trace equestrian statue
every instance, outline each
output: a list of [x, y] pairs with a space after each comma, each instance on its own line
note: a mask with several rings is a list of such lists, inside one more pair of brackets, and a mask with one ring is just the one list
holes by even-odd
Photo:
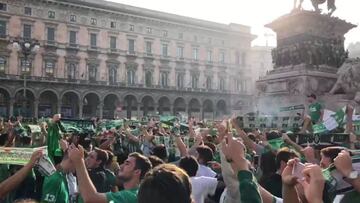
[[[323, 4], [323, 3], [327, 2], [328, 11], [328, 15], [330, 15], [331, 16], [336, 9], [335, 2], [335, 0], [311, 0], [313, 6], [316, 12], [321, 12], [321, 8], [320, 10], [319, 5]], [[294, 9], [302, 9], [302, 5], [304, 1], [305, 0], [294, 0]]]

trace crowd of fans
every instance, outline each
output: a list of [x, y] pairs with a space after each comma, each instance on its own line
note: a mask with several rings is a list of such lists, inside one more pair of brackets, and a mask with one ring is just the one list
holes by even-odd
[[[138, 126], [140, 133], [132, 134], [131, 127], [126, 125], [117, 129], [112, 129], [94, 137], [66, 132], [62, 126], [60, 115], [56, 114], [49, 122], [41, 124], [41, 136], [21, 136], [21, 119], [11, 119], [7, 122], [0, 121], [0, 147], [29, 147], [47, 145], [47, 151], [35, 151], [27, 164], [23, 166], [0, 164], [0, 202], [25, 202], [72, 203], [76, 202], [95, 203], [209, 203], [217, 202], [226, 203], [270, 203], [281, 202], [288, 203], [307, 202], [311, 203], [330, 202], [360, 202], [360, 174], [354, 164], [356, 154], [355, 143], [359, 141], [352, 129], [351, 119], [346, 119], [348, 122], [345, 131], [350, 137], [348, 147], [338, 146], [327, 147], [320, 150], [314, 146], [302, 147], [289, 138], [287, 133], [275, 130], [254, 130], [247, 132], [240, 128], [235, 117], [214, 123], [216, 134], [210, 135], [209, 129], [190, 118], [188, 124], [188, 132], [182, 132], [177, 124], [167, 129], [152, 120], [146, 125]], [[33, 168], [45, 152], [56, 168], [56, 172], [49, 176], [44, 176]], [[350, 185], [345, 192], [334, 189], [333, 181], [328, 181], [325, 173], [329, 168], [333, 168], [341, 175], [342, 184]], [[167, 137], [175, 143], [177, 155], [172, 156], [166, 145], [155, 143], [155, 136]], [[269, 138], [281, 138], [285, 144], [278, 148], [269, 144]], [[194, 139], [194, 145], [188, 146], [184, 141], [185, 136]], [[346, 113], [352, 116], [352, 108]]]

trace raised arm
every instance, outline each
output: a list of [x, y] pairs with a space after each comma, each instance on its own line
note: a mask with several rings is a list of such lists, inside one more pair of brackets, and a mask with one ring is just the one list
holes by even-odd
[[4, 198], [7, 194], [15, 189], [19, 186], [28, 175], [29, 174], [39, 158], [42, 156], [42, 152], [40, 149], [39, 151], [35, 151], [32, 155], [30, 161], [23, 167], [17, 172], [15, 174], [4, 181], [0, 183], [0, 199]]
[[85, 166], [84, 155], [84, 149], [79, 144], [79, 148], [72, 144], [69, 147], [68, 153], [71, 160], [75, 165], [78, 181], [80, 193], [85, 203], [105, 203], [107, 202], [106, 195], [103, 193], [98, 193], [89, 176]]

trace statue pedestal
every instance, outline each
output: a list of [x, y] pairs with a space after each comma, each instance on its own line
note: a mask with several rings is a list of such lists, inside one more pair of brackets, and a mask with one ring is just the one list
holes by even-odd
[[277, 32], [277, 47], [272, 52], [274, 66], [274, 70], [270, 71], [267, 75], [256, 82], [257, 92], [257, 111], [268, 114], [279, 114], [280, 107], [306, 104], [306, 95], [315, 94], [326, 104], [328, 102], [323, 100], [321, 96], [329, 92], [336, 82], [337, 78], [337, 70], [344, 62], [347, 57], [347, 54], [344, 49], [344, 35], [356, 25], [354, 25], [338, 18], [332, 17], [309, 11], [296, 10], [279, 18], [266, 26]]

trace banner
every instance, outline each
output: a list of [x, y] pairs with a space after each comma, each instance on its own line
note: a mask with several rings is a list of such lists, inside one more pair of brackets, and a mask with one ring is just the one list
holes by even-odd
[[29, 162], [30, 159], [33, 152], [38, 150], [42, 150], [44, 154], [47, 154], [47, 148], [45, 145], [44, 147], [34, 148], [27, 148], [7, 147], [0, 147], [0, 164], [7, 164], [20, 165], [24, 165]]
[[301, 110], [305, 109], [304, 105], [302, 104], [300, 105], [298, 105], [286, 107], [282, 107], [280, 108], [280, 112], [290, 111], [297, 110]]

